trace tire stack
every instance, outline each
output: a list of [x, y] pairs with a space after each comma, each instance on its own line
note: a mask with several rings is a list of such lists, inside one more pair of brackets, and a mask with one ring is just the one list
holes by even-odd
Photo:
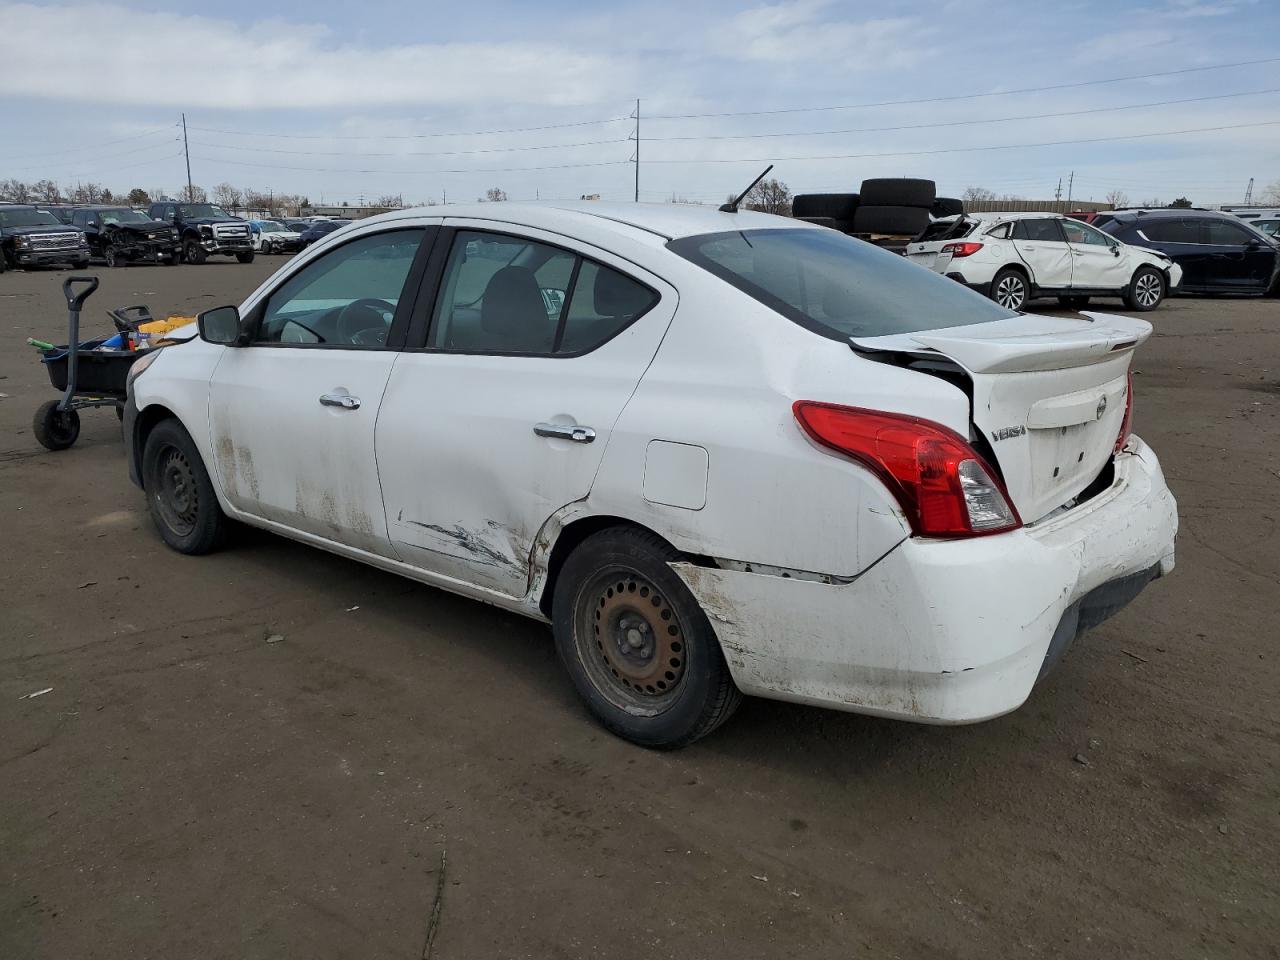
[[853, 220], [859, 204], [859, 194], [854, 193], [842, 194], [825, 193], [798, 195], [793, 198], [792, 213], [796, 219], [848, 233], [853, 232]]
[[909, 178], [880, 178], [863, 181], [852, 223], [854, 233], [888, 236], [916, 236], [925, 230], [930, 221], [930, 214], [937, 198], [935, 181]]

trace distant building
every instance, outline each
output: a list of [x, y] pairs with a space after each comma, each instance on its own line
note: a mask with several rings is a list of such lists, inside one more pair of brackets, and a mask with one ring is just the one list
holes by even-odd
[[302, 216], [321, 216], [333, 218], [342, 218], [359, 219], [384, 213], [397, 208], [375, 205], [314, 205], [304, 209]]

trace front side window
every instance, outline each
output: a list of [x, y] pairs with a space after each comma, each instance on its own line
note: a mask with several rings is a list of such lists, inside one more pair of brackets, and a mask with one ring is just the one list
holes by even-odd
[[1099, 231], [1078, 221], [1070, 220], [1065, 220], [1060, 223], [1069, 243], [1082, 245], [1109, 246], [1113, 245], [1114, 241], [1110, 241]]
[[422, 238], [422, 230], [410, 229], [377, 234], [346, 243], [315, 260], [287, 280], [267, 299], [255, 342], [274, 344], [308, 344], [343, 348], [384, 346], [408, 275]]
[[457, 352], [538, 355], [576, 355], [598, 347], [651, 308], [658, 298], [648, 287], [610, 268], [563, 249], [521, 237], [472, 231], [456, 232], [433, 315], [428, 345], [434, 349]]
[[[873, 245], [824, 228], [738, 231], [687, 237], [668, 242], [669, 249], [802, 326], [833, 339], [865, 338], [969, 325], [1010, 318], [1017, 314], [947, 278]], [[733, 335], [732, 327], [726, 323], [725, 336]]]
[[1207, 236], [1206, 243], [1218, 245], [1242, 245], [1255, 238], [1247, 229], [1225, 220], [1210, 219], [1205, 222]]

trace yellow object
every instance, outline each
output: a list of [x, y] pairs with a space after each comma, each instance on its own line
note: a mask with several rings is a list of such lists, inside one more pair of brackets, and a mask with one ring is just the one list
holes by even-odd
[[155, 335], [167, 333], [178, 328], [194, 323], [196, 318], [191, 316], [171, 315], [163, 320], [156, 320], [141, 324], [138, 328], [138, 332]]

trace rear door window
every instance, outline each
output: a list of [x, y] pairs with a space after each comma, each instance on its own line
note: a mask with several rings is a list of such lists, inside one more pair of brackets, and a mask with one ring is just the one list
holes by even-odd
[[1197, 244], [1202, 242], [1199, 220], [1187, 218], [1165, 218], [1139, 223], [1138, 228], [1141, 235], [1152, 242]]
[[[801, 326], [833, 339], [864, 338], [969, 325], [1013, 317], [1017, 314], [947, 278], [868, 243], [826, 229], [779, 229], [738, 231], [694, 236], [669, 241], [668, 248]], [[733, 336], [731, 324], [726, 320], [724, 336]]]
[[1052, 219], [1026, 218], [1017, 221], [1012, 232], [1012, 239], [1045, 242], [1065, 242], [1064, 237], [1059, 225], [1059, 221]]

